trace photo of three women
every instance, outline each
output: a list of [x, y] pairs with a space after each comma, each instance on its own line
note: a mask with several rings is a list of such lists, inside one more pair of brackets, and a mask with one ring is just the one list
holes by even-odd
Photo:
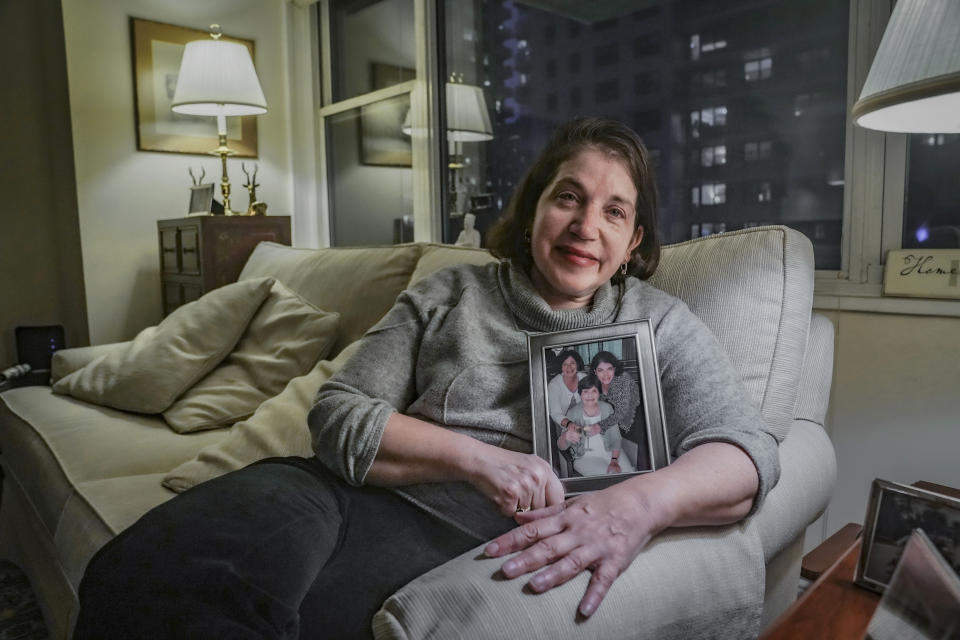
[[636, 381], [626, 372], [619, 358], [609, 351], [600, 351], [592, 359], [586, 372], [582, 357], [575, 348], [567, 348], [559, 354], [560, 372], [549, 381], [547, 388], [549, 415], [557, 434], [556, 447], [572, 465], [574, 473], [584, 477], [633, 472], [638, 470], [636, 455], [625, 454], [622, 445], [622, 435], [630, 433], [640, 404], [639, 388]]

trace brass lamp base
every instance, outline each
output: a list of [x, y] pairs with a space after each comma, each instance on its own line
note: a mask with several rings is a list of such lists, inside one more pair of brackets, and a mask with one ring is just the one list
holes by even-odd
[[227, 146], [226, 133], [221, 133], [218, 137], [219, 146], [208, 153], [219, 156], [221, 160], [222, 174], [220, 185], [223, 199], [224, 215], [230, 216], [239, 215], [246, 215], [242, 212], [237, 212], [232, 210], [230, 202], [231, 186], [228, 176], [227, 167], [227, 157], [237, 153]]

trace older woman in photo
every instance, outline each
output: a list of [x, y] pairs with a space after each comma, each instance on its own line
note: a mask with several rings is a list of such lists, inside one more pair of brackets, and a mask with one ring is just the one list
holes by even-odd
[[595, 375], [589, 374], [579, 381], [579, 387], [581, 402], [571, 407], [567, 413], [567, 425], [558, 438], [557, 445], [561, 451], [570, 451], [574, 469], [582, 476], [594, 476], [635, 471], [634, 466], [626, 459], [621, 459], [621, 437], [619, 429], [608, 429], [603, 433], [599, 426], [601, 420], [613, 414], [613, 407], [601, 399], [601, 382]]
[[561, 372], [553, 377], [547, 385], [548, 408], [550, 417], [556, 424], [560, 425], [569, 409], [580, 401], [578, 385], [580, 380], [587, 374], [581, 370], [584, 366], [583, 359], [575, 349], [566, 349], [559, 354], [558, 358], [561, 364]]
[[[522, 180], [500, 222], [488, 234], [490, 251], [503, 260], [482, 266], [458, 265], [425, 277], [399, 296], [393, 308], [366, 334], [353, 357], [319, 391], [308, 419], [316, 457], [269, 459], [202, 484], [155, 508], [110, 542], [90, 562], [81, 585], [76, 638], [350, 638], [371, 636], [371, 617], [389, 595], [409, 581], [484, 541], [488, 557], [508, 556], [500, 568], [508, 580], [527, 574], [533, 592], [548, 591], [587, 570], [593, 574], [581, 598], [570, 600], [569, 625], [596, 612], [614, 581], [652, 539], [665, 528], [727, 524], [753, 514], [780, 476], [776, 440], [742, 390], [740, 380], [714, 337], [682, 302], [646, 283], [659, 261], [655, 183], [646, 150], [637, 134], [618, 122], [586, 117], [560, 126]], [[650, 317], [655, 336], [673, 464], [565, 502], [563, 486], [546, 461], [533, 454], [526, 333], [577, 329]]]

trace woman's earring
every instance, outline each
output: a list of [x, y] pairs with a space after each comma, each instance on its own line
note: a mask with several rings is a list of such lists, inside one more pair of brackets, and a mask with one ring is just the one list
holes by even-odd
[[525, 244], [529, 246], [531, 243], [531, 238], [530, 231], [529, 229], [525, 229], [524, 234], [524, 238]]
[[621, 274], [625, 277], [627, 276], [627, 271], [628, 267], [627, 262], [625, 262], [621, 264], [620, 270]]

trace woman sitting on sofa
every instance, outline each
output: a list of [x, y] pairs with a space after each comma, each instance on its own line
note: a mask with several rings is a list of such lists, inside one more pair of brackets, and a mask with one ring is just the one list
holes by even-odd
[[[579, 603], [570, 602], [570, 623], [597, 610], [611, 585], [654, 535], [668, 527], [733, 523], [753, 512], [779, 477], [777, 442], [746, 400], [738, 378], [713, 336], [681, 302], [642, 281], [653, 273], [659, 260], [655, 183], [645, 149], [636, 133], [614, 121], [586, 117], [560, 126], [523, 179], [488, 243], [500, 263], [446, 268], [412, 286], [365, 337], [354, 357], [319, 390], [309, 421], [316, 457], [269, 459], [200, 485], [155, 508], [105, 546], [89, 564], [81, 586], [77, 638], [220, 637], [363, 637], [371, 635], [371, 616], [392, 592], [430, 569], [488, 540], [484, 553], [495, 558], [520, 551], [502, 564], [507, 579], [530, 573], [529, 588], [542, 593], [589, 569], [593, 574]], [[546, 461], [533, 454], [525, 332], [574, 329], [649, 317], [655, 332], [671, 446], [677, 460], [667, 467], [564, 502], [564, 489]]]

